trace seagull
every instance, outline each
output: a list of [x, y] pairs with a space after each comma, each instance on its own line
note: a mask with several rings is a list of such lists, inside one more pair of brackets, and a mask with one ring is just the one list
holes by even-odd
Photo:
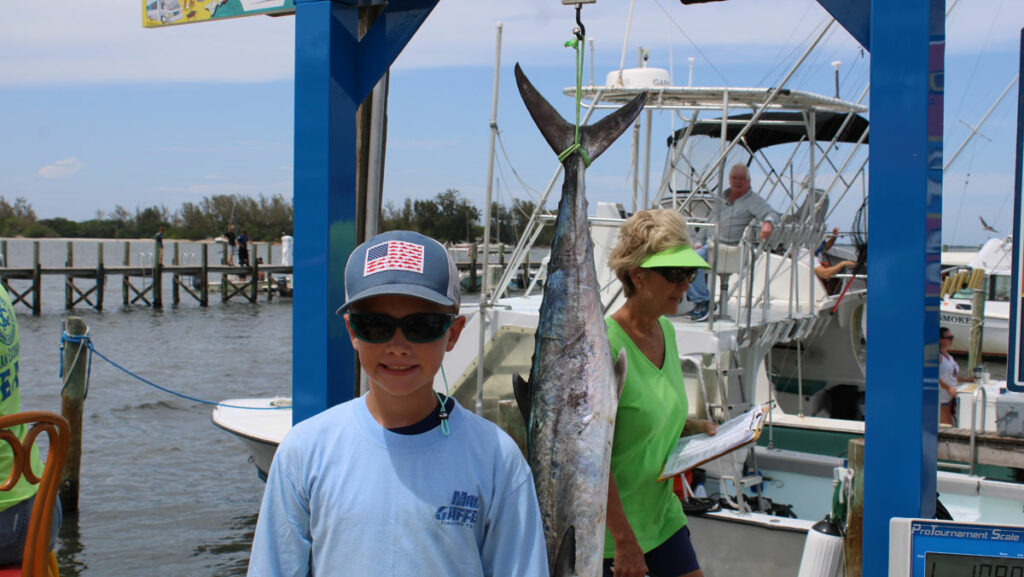
[[982, 225], [984, 230], [987, 231], [998, 234], [998, 231], [992, 227], [979, 215], [979, 219]]

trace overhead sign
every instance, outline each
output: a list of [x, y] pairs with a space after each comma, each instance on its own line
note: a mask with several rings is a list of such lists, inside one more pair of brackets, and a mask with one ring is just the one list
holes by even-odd
[[[1018, 83], [1018, 107], [1014, 195], [1013, 240], [1013, 264], [1011, 282], [1011, 303], [1007, 379], [1007, 387], [1013, 391], [1024, 392], [1024, 352], [1021, 347], [1024, 343], [1024, 291], [1024, 251], [1022, 245], [1024, 230], [1024, 207], [1022, 207], [1022, 180], [1024, 180], [1024, 83]], [[1020, 70], [1024, 73], [1024, 29], [1021, 30]]]
[[215, 20], [260, 14], [270, 15], [294, 13], [295, 8], [294, 0], [142, 0], [142, 25], [148, 28]]

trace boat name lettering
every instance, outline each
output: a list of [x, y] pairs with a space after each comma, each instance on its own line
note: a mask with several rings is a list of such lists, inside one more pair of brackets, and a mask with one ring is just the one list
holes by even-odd
[[969, 325], [971, 321], [971, 317], [967, 316], [944, 313], [940, 313], [940, 324], [950, 324]]

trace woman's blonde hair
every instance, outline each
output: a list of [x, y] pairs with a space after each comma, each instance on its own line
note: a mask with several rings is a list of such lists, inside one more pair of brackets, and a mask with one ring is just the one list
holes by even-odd
[[668, 209], [639, 210], [625, 222], [620, 229], [617, 243], [609, 257], [608, 264], [622, 284], [625, 296], [629, 298], [633, 295], [636, 289], [629, 275], [630, 271], [652, 255], [665, 250], [682, 246], [692, 246], [692, 242], [688, 233], [685, 218], [676, 211]]

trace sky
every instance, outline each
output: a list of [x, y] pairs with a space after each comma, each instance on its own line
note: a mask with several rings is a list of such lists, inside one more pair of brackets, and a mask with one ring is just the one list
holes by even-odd
[[[216, 194], [292, 196], [293, 142], [294, 17], [254, 17], [143, 30], [140, 0], [9, 2], [0, 21], [0, 195], [9, 200], [26, 197], [39, 217], [84, 220], [111, 213], [118, 205], [132, 210], [161, 204], [171, 210]], [[574, 82], [573, 51], [563, 46], [575, 24], [574, 11], [557, 0], [442, 0], [391, 68], [384, 200], [399, 205], [407, 198], [428, 198], [452, 188], [482, 209], [487, 181], [487, 156], [498, 21], [503, 23], [497, 123], [501, 134], [493, 195], [494, 201], [536, 200], [554, 176], [558, 163], [528, 117], [514, 87], [512, 67], [518, 61], [536, 86], [568, 118], [572, 118], [574, 101], [561, 93]], [[736, 0], [684, 7], [676, 0], [599, 0], [581, 13], [595, 51], [586, 53], [584, 82], [589, 82], [592, 61], [597, 85], [621, 65], [636, 67], [640, 46], [649, 50], [648, 66], [669, 69], [675, 84], [686, 85], [692, 57], [694, 85], [771, 87], [778, 84], [828, 18], [815, 0]], [[1006, 0], [948, 0], [953, 8], [947, 23], [945, 91], [946, 159], [952, 155], [1017, 73], [1024, 1]], [[979, 216], [1003, 235], [1011, 230], [1016, 84], [945, 174], [943, 243], [977, 245], [993, 234], [980, 227]], [[833, 61], [840, 60], [840, 96], [856, 101], [868, 81], [870, 56], [836, 24], [786, 86], [830, 94], [834, 91]], [[617, 201], [631, 209], [631, 139], [627, 133], [587, 171], [589, 201]], [[664, 111], [652, 116], [651, 182], [659, 181], [666, 153], [665, 138], [682, 123]], [[859, 186], [833, 211], [828, 224], [848, 231], [861, 194]]]

